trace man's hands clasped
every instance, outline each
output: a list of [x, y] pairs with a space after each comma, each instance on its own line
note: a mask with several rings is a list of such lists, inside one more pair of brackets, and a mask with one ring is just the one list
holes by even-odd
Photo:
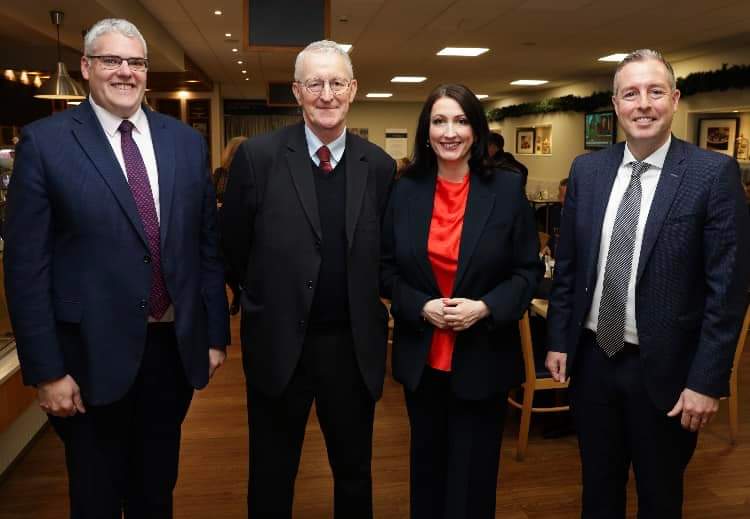
[[423, 307], [422, 314], [425, 320], [437, 328], [442, 329], [449, 329], [457, 332], [465, 330], [472, 326], [477, 322], [490, 314], [488, 307], [482, 300], [472, 300], [464, 298], [439, 298], [428, 301]]

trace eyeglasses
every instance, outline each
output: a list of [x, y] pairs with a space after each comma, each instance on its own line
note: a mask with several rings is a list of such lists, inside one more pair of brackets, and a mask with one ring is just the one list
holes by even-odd
[[323, 80], [314, 78], [303, 82], [296, 82], [302, 85], [310, 93], [314, 95], [320, 95], [323, 91], [327, 82], [331, 92], [335, 95], [342, 95], [349, 87], [352, 81], [342, 78], [336, 78], [329, 80]]
[[124, 58], [114, 55], [92, 55], [87, 57], [90, 59], [98, 59], [105, 70], [112, 70], [119, 69], [124, 61], [127, 62], [129, 69], [133, 71], [140, 72], [146, 71], [148, 67], [148, 58]]

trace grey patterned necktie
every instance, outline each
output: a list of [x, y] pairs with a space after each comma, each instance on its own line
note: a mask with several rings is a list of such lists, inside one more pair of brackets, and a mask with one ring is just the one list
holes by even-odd
[[636, 232], [638, 224], [642, 194], [640, 176], [651, 166], [647, 163], [633, 160], [631, 178], [617, 211], [610, 242], [604, 275], [603, 287], [599, 310], [597, 330], [597, 342], [607, 356], [611, 357], [623, 349], [627, 298], [633, 258]]

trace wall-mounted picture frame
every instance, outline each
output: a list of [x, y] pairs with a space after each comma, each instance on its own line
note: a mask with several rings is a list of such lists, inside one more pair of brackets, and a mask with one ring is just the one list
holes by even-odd
[[607, 148], [616, 142], [617, 121], [615, 112], [612, 109], [607, 111], [591, 112], [585, 114], [584, 125], [584, 149], [593, 150]]
[[736, 154], [736, 140], [739, 128], [739, 118], [731, 117], [724, 117], [722, 118], [704, 118], [699, 120], [697, 140], [698, 147], [727, 155], [734, 158]]
[[535, 128], [516, 128], [516, 154], [523, 155], [529, 155], [534, 154], [535, 144]]

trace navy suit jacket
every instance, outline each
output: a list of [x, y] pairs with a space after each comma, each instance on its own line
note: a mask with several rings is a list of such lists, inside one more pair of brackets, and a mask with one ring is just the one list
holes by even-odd
[[[486, 179], [472, 173], [459, 248], [458, 266], [452, 296], [485, 301], [491, 315], [457, 335], [453, 356], [451, 384], [453, 392], [461, 398], [474, 400], [487, 398], [520, 383], [522, 367], [518, 320], [527, 308], [543, 271], [538, 255], [539, 244], [532, 213], [523, 191], [521, 177], [513, 172], [498, 169]], [[434, 328], [423, 320], [421, 313], [426, 301], [442, 297], [429, 260], [427, 250], [436, 183], [435, 175], [404, 176], [396, 182], [386, 213], [383, 226], [383, 258], [381, 272], [381, 283], [384, 296], [392, 299], [391, 311], [394, 317], [393, 376], [412, 392], [417, 388], [427, 361]]]
[[[748, 248], [750, 229], [736, 161], [727, 156], [704, 150], [673, 137], [658, 183], [646, 225], [637, 270], [635, 307], [641, 359], [647, 391], [656, 406], [665, 410], [672, 409], [684, 387], [716, 398], [727, 395], [733, 356], [744, 311], [750, 271]], [[596, 278], [602, 224], [610, 193], [624, 153], [624, 142], [603, 151], [577, 157], [572, 166], [562, 220], [549, 313], [549, 350], [567, 352], [567, 369], [574, 380], [576, 349], [591, 304]]]
[[[85, 403], [100, 405], [118, 400], [128, 391], [137, 374], [145, 345], [151, 274], [149, 251], [143, 227], [125, 175], [88, 100], [81, 105], [25, 126], [18, 146], [8, 196], [4, 266], [7, 299], [25, 384], [37, 384], [70, 374], [80, 386]], [[199, 389], [207, 384], [209, 345], [224, 346], [230, 341], [222, 263], [219, 259], [215, 218], [215, 197], [209, 174], [205, 139], [181, 122], [144, 108], [149, 124], [159, 174], [162, 268], [175, 311], [175, 327], [180, 357], [189, 383]]]

